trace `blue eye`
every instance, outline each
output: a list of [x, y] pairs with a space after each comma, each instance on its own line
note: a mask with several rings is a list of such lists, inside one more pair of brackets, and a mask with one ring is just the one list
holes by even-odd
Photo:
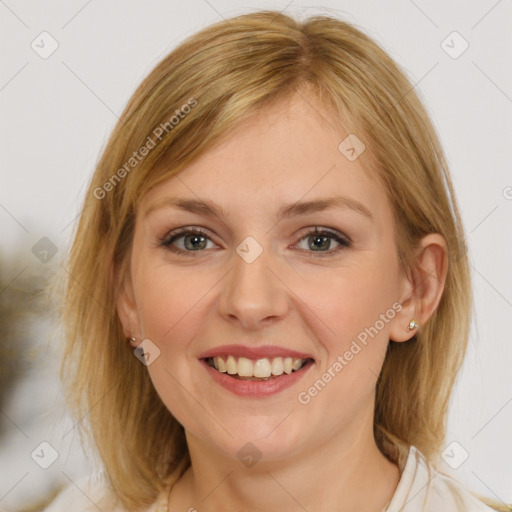
[[[317, 256], [330, 256], [352, 245], [349, 239], [337, 231], [324, 229], [315, 228], [302, 235], [298, 243], [308, 240], [307, 249], [299, 249], [310, 253], [310, 257]], [[200, 252], [208, 248], [208, 242], [213, 243], [208, 235], [200, 229], [194, 228], [182, 228], [168, 234], [161, 240], [161, 245], [171, 250], [177, 254], [195, 256]], [[182, 241], [181, 248], [174, 244], [178, 241]], [[333, 249], [331, 247], [333, 240], [338, 246]]]
[[[308, 232], [300, 239], [299, 243], [307, 240], [308, 242], [307, 247], [312, 250], [306, 252], [312, 252], [311, 256], [329, 256], [351, 246], [350, 241], [339, 232], [323, 229], [313, 228], [315, 229]], [[333, 239], [339, 246], [331, 250], [330, 250]]]
[[[180, 230], [170, 233], [163, 239], [161, 243], [163, 246], [167, 247], [178, 254], [186, 253], [187, 255], [196, 256], [196, 253], [206, 248], [207, 242], [210, 239], [206, 233], [198, 229], [190, 228], [180, 228]], [[183, 239], [184, 243], [184, 249], [181, 249], [171, 244], [180, 239]]]

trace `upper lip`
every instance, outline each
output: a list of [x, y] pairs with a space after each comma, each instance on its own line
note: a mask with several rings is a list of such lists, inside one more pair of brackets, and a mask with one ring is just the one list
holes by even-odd
[[288, 357], [304, 359], [313, 359], [312, 355], [285, 348], [271, 345], [259, 346], [258, 347], [233, 344], [229, 345], [224, 345], [215, 347], [199, 354], [198, 359], [204, 359], [219, 356], [225, 356], [232, 355], [238, 357], [243, 357], [254, 360], [266, 358], [283, 357]]

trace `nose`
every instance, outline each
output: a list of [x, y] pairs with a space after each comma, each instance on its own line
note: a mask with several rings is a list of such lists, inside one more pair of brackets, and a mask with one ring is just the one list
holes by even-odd
[[270, 251], [264, 250], [255, 260], [245, 259], [234, 250], [230, 262], [232, 269], [222, 282], [224, 287], [219, 298], [219, 311], [222, 316], [231, 323], [235, 322], [245, 329], [255, 330], [266, 326], [272, 321], [277, 321], [285, 316], [289, 306], [289, 299], [286, 285], [280, 279], [276, 260], [272, 258]]

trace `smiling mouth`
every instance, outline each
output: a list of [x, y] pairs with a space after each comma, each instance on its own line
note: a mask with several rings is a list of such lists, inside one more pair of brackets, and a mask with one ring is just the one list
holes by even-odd
[[264, 381], [274, 379], [300, 371], [308, 363], [314, 360], [310, 358], [305, 359], [288, 357], [262, 358], [254, 360], [243, 357], [236, 358], [233, 354], [226, 356], [218, 356], [205, 358], [205, 361], [210, 367], [235, 379], [255, 381]]

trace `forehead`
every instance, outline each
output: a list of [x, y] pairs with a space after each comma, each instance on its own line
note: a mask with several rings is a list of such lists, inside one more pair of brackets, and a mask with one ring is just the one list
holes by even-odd
[[[259, 111], [177, 175], [154, 188], [143, 199], [140, 210], [145, 211], [168, 196], [212, 200], [226, 208], [249, 210], [261, 212], [288, 203], [342, 195], [368, 205], [378, 214], [378, 210], [387, 206], [384, 189], [370, 168], [371, 160], [364, 150], [357, 158], [347, 158], [346, 148], [354, 145], [354, 134], [349, 134], [339, 121], [332, 119], [327, 108], [313, 95], [294, 94], [278, 103]], [[355, 147], [358, 153], [362, 147]]]

